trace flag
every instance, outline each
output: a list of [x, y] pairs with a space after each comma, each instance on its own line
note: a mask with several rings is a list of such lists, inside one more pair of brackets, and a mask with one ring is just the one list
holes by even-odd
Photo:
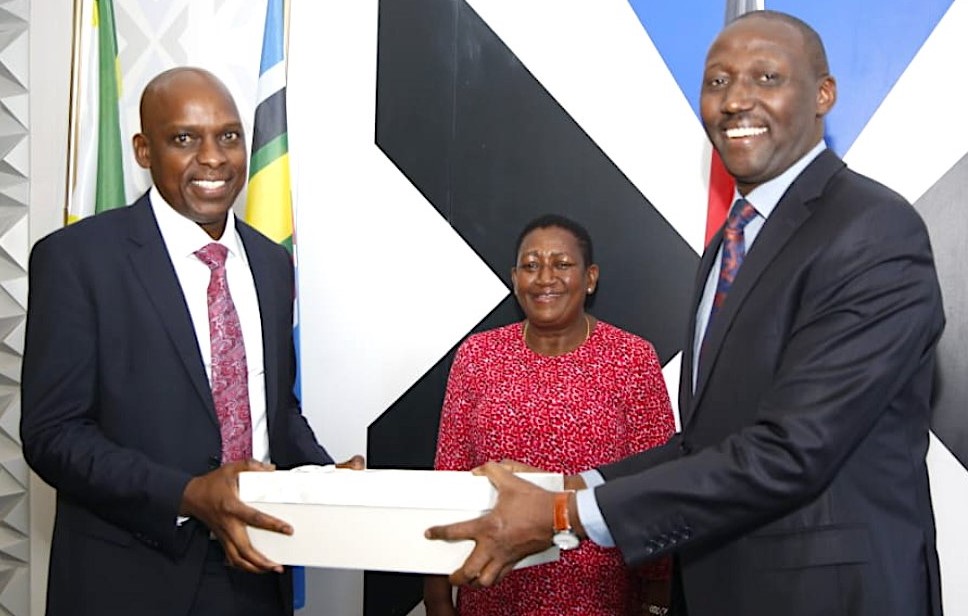
[[80, 13], [76, 40], [74, 75], [72, 89], [74, 97], [72, 147], [73, 174], [68, 209], [68, 223], [107, 209], [123, 206], [127, 203], [124, 188], [124, 171], [122, 157], [119, 105], [121, 83], [113, 5], [113, 0], [82, 0], [74, 9]]
[[[286, 104], [285, 7], [283, 0], [268, 0], [265, 23], [258, 86], [258, 98], [253, 126], [252, 148], [249, 167], [249, 181], [246, 202], [245, 221], [273, 240], [283, 244], [295, 258], [293, 215], [289, 167]], [[293, 566], [294, 608], [299, 609], [305, 606], [305, 569]], [[298, 312], [297, 308], [293, 335], [296, 346], [297, 366], [295, 393], [298, 398], [300, 393], [298, 334]]]
[[[707, 206], [707, 214], [705, 230], [705, 242], [708, 243], [724, 221], [732, 202], [735, 183], [733, 179], [725, 168], [720, 157], [717, 152], [713, 149], [710, 166], [709, 192]], [[746, 12], [762, 9], [762, 0], [726, 0], [725, 23], [727, 24]]]
[[286, 109], [286, 65], [284, 49], [285, 33], [284, 5], [282, 0], [268, 0], [258, 87], [258, 98], [254, 123], [245, 218], [247, 222], [272, 239], [285, 245], [293, 253], [293, 214], [290, 185]]

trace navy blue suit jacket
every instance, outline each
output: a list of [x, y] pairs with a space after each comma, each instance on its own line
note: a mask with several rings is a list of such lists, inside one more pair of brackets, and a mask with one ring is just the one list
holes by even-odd
[[[758, 615], [928, 616], [941, 614], [938, 562], [926, 464], [935, 345], [944, 326], [941, 298], [925, 225], [903, 197], [848, 169], [831, 151], [825, 151], [793, 182], [759, 233], [707, 335], [695, 393], [692, 384], [694, 313], [683, 358], [680, 397], [682, 431], [666, 445], [600, 469], [608, 481], [595, 491], [605, 520], [627, 560], [637, 563], [676, 550], [689, 616]], [[715, 236], [702, 259], [696, 281], [695, 310], [722, 238]]]
[[[218, 467], [221, 450], [219, 425], [189, 312], [148, 200], [145, 195], [133, 205], [88, 218], [41, 239], [32, 250], [29, 267], [29, 299], [23, 367], [21, 434], [26, 461], [58, 493], [48, 589], [48, 614], [185, 614], [191, 604], [209, 541], [207, 529], [195, 520], [176, 528], [175, 521], [187, 481]], [[236, 226], [243, 241], [255, 284], [262, 321], [270, 459], [280, 468], [331, 461], [302, 415], [292, 391], [295, 369], [292, 333], [293, 269], [286, 251], [240, 221]]]

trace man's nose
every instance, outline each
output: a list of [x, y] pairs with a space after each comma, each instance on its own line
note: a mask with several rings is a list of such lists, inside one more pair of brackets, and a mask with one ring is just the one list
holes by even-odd
[[204, 138], [201, 143], [197, 157], [200, 163], [211, 166], [217, 166], [221, 164], [226, 160], [226, 156], [220, 143], [217, 138]]
[[747, 110], [752, 106], [753, 97], [751, 84], [745, 79], [737, 79], [730, 83], [724, 91], [722, 104], [723, 110], [729, 113], [735, 113]]

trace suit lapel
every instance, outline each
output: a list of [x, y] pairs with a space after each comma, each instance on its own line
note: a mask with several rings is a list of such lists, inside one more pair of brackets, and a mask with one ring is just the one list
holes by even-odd
[[[779, 202], [757, 236], [756, 240], [746, 256], [725, 301], [707, 332], [695, 392], [691, 399], [687, 416], [683, 418], [683, 426], [700, 402], [711, 371], [716, 362], [723, 343], [738, 312], [762, 275], [769, 267], [799, 227], [808, 219], [811, 212], [811, 202], [819, 198], [831, 176], [845, 164], [829, 150], [825, 150], [796, 178]], [[705, 270], [707, 276], [721, 239], [722, 230], [711, 244], [703, 258], [703, 262], [711, 261]], [[697, 282], [697, 286], [705, 284], [706, 277]], [[698, 298], [693, 306], [698, 307]], [[691, 378], [691, 363], [688, 372]], [[703, 290], [699, 287], [699, 298]]]
[[145, 294], [157, 312], [159, 321], [166, 329], [191, 381], [215, 425], [219, 426], [210, 387], [201, 358], [196, 335], [184, 296], [153, 214], [147, 195], [143, 195], [130, 209], [130, 250], [128, 255], [136, 276], [141, 284]]
[[684, 348], [681, 371], [679, 396], [680, 404], [680, 423], [683, 427], [691, 416], [693, 396], [693, 367], [695, 362], [694, 345], [698, 306], [701, 301], [705, 286], [715, 261], [716, 254], [723, 238], [723, 232], [722, 227], [710, 241], [702, 255], [694, 284], [694, 293], [690, 315], [689, 325], [687, 329], [690, 335]]
[[277, 299], [278, 294], [272, 291], [274, 277], [279, 277], [279, 272], [273, 266], [266, 251], [261, 249], [256, 239], [254, 230], [237, 218], [236, 227], [243, 243], [256, 291], [260, 314], [262, 334], [264, 375], [266, 391], [266, 406], [267, 422], [271, 429], [277, 404], [279, 399], [277, 371], [280, 365], [279, 346], [274, 326], [280, 317], [279, 311], [284, 308], [279, 306]]

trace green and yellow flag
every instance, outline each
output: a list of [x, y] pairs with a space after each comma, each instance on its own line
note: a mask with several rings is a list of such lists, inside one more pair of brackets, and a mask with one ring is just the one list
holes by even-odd
[[123, 206], [127, 203], [124, 187], [124, 169], [122, 157], [119, 106], [121, 81], [118, 59], [118, 49], [112, 0], [81, 0], [74, 5], [79, 14], [75, 42], [75, 63], [72, 87], [75, 104], [73, 110], [72, 167], [73, 171], [67, 219], [68, 223], [107, 209]]

